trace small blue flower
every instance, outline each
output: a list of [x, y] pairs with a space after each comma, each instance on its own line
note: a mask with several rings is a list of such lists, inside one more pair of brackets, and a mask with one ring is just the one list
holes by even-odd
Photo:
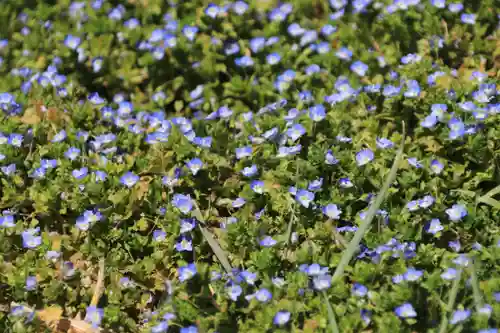
[[422, 168], [423, 166], [421, 162], [416, 159], [418, 158], [408, 158], [407, 160], [409, 164], [417, 168]]
[[295, 196], [296, 199], [300, 204], [306, 208], [308, 208], [310, 204], [314, 199], [315, 195], [314, 193], [306, 190], [299, 190]]
[[354, 185], [349, 178], [345, 177], [347, 178], [340, 178], [339, 181], [339, 186], [343, 188], [350, 188], [354, 186]]
[[188, 213], [192, 210], [193, 206], [193, 202], [190, 196], [188, 195], [179, 194], [175, 194], [172, 200], [172, 205], [180, 210], [183, 214], [187, 214]]
[[132, 187], [139, 181], [140, 177], [135, 174], [131, 172], [126, 172], [120, 179], [120, 183], [130, 188]]
[[444, 168], [444, 165], [436, 159], [435, 159], [431, 161], [430, 167], [431, 171], [435, 174], [440, 174]]
[[195, 175], [199, 172], [198, 171], [203, 167], [203, 162], [198, 158], [194, 158], [189, 161], [188, 161], [186, 165], [190, 169], [194, 176]]
[[279, 53], [272, 53], [266, 56], [266, 62], [270, 65], [274, 65], [279, 63], [281, 59], [281, 57]]
[[160, 229], [155, 229], [153, 233], [153, 239], [158, 242], [162, 241], [166, 239], [166, 232]]
[[242, 147], [236, 148], [235, 153], [236, 151], [236, 157], [237, 159], [241, 159], [246, 157], [250, 157], [252, 153], [252, 146], [246, 146]]
[[65, 130], [62, 130], [56, 134], [52, 139], [51, 142], [55, 143], [63, 141], [67, 136]]
[[458, 323], [462, 322], [466, 320], [470, 317], [471, 313], [471, 311], [469, 310], [457, 310], [453, 312], [450, 320], [450, 324], [454, 325]]
[[351, 292], [352, 294], [358, 297], [362, 297], [366, 296], [368, 292], [368, 288], [365, 286], [359, 283], [354, 283], [353, 288], [352, 286]]
[[366, 165], [374, 159], [374, 152], [369, 149], [364, 149], [362, 150], [356, 154], [357, 165], [360, 166]]
[[309, 116], [313, 121], [318, 122], [324, 119], [325, 119], [326, 115], [325, 108], [322, 104], [318, 104], [314, 106], [313, 105], [310, 109], [309, 107]]
[[265, 288], [261, 288], [263, 289], [259, 289], [254, 295], [255, 299], [262, 303], [266, 303], [270, 300], [272, 299], [272, 293], [268, 290]]
[[85, 321], [91, 323], [94, 328], [97, 328], [100, 324], [104, 316], [104, 310], [93, 305], [92, 305], [88, 307], [87, 306], [86, 312]]
[[289, 128], [286, 133], [289, 138], [294, 142], [300, 138], [300, 137], [306, 133], [306, 129], [300, 124], [296, 124]]
[[442, 279], [447, 280], [453, 280], [457, 278], [457, 270], [454, 268], [448, 268], [440, 275]]
[[269, 236], [265, 236], [259, 243], [261, 246], [266, 247], [271, 247], [277, 244], [277, 241], [273, 239], [273, 238]]
[[394, 143], [390, 140], [386, 138], [377, 138], [376, 141], [377, 147], [381, 148], [379, 149], [383, 149], [392, 148], [394, 145]]
[[476, 22], [476, 14], [470, 14], [465, 13], [461, 14], [461, 21], [464, 23], [474, 25]]
[[77, 179], [79, 180], [85, 178], [88, 174], [88, 169], [87, 167], [83, 167], [83, 168], [73, 170], [72, 172], [72, 176]]
[[231, 300], [236, 301], [237, 301], [238, 297], [241, 295], [243, 290], [242, 289], [239, 285], [232, 283], [227, 287], [226, 291]]
[[175, 245], [175, 249], [180, 252], [187, 251], [192, 251], [192, 241], [186, 238], [187, 237], [182, 237], [182, 239], [178, 242]]
[[252, 177], [256, 175], [258, 172], [257, 166], [254, 164], [248, 167], [242, 168], [244, 169], [240, 172], [245, 176], [248, 177]]
[[274, 317], [273, 322], [273, 323], [278, 326], [282, 326], [286, 324], [290, 319], [291, 315], [290, 312], [286, 311], [278, 311]]
[[232, 202], [232, 207], [235, 208], [239, 208], [243, 206], [246, 202], [247, 201], [243, 198], [240, 197], [236, 199]]
[[397, 316], [401, 318], [413, 318], [417, 316], [417, 314], [412, 305], [413, 304], [407, 303], [405, 303], [395, 308], [395, 310], [394, 310]]
[[0, 215], [0, 227], [6, 228], [10, 228], [15, 226], [15, 222], [14, 216], [9, 214], [4, 214], [6, 215]]
[[264, 187], [264, 182], [259, 180], [255, 180], [251, 182], [250, 187], [254, 192], [258, 194], [262, 194], [263, 193], [265, 188]]
[[326, 290], [326, 289], [330, 288], [331, 284], [331, 279], [332, 279], [331, 275], [325, 274], [326, 275], [315, 276], [312, 281], [313, 285], [315, 290], [320, 291]]
[[25, 289], [28, 291], [32, 291], [36, 289], [37, 285], [37, 280], [35, 276], [28, 276], [26, 279]]
[[337, 205], [333, 204], [328, 204], [328, 205], [322, 208], [322, 212], [331, 219], [339, 219], [340, 215], [343, 212], [339, 209], [338, 209]]
[[76, 50], [80, 44], [81, 42], [81, 38], [71, 35], [67, 35], [64, 41], [64, 44], [69, 48], [73, 50]]
[[183, 282], [192, 278], [197, 274], [197, 269], [194, 263], [190, 263], [190, 264], [180, 267], [179, 267], [178, 271], [179, 279], [182, 283]]
[[441, 224], [439, 219], [435, 218], [436, 219], [433, 219], [427, 224], [425, 228], [427, 233], [433, 234], [434, 235], [439, 232], [443, 230], [444, 230], [444, 228]]
[[81, 151], [78, 148], [74, 147], [70, 147], [64, 154], [66, 158], [67, 158], [73, 161], [79, 156]]
[[308, 186], [308, 190], [312, 191], [316, 191], [320, 190], [323, 184], [323, 178], [318, 178], [318, 179], [311, 181]]
[[419, 280], [423, 275], [423, 271], [422, 270], [418, 270], [412, 267], [409, 267], [405, 273], [403, 275], [404, 280], [412, 282]]
[[8, 142], [8, 144], [12, 145], [13, 147], [17, 147], [17, 148], [21, 147], [23, 140], [23, 136], [24, 135], [12, 133], [14, 134], [9, 135]]
[[23, 247], [31, 249], [38, 247], [42, 243], [42, 239], [41, 236], [35, 235], [40, 232], [38, 231], [41, 230], [37, 227], [38, 228], [28, 229], [22, 232], [21, 237], [22, 235]]
[[446, 209], [446, 213], [451, 221], [455, 221], [453, 222], [459, 221], [466, 216], [468, 215], [467, 210], [464, 205], [459, 204], [455, 204], [450, 208]]
[[360, 61], [355, 61], [350, 67], [351, 70], [359, 76], [365, 76], [365, 75], [368, 70], [368, 65], [367, 65]]
[[162, 333], [167, 332], [169, 326], [167, 321], [161, 321], [156, 325], [151, 328], [151, 333]]

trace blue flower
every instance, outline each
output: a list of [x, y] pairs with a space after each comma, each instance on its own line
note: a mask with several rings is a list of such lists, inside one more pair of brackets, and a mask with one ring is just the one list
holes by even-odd
[[331, 279], [332, 279], [331, 275], [326, 274], [324, 275], [315, 276], [312, 281], [314, 289], [318, 291], [322, 291], [327, 289], [330, 288], [331, 284]]
[[397, 316], [401, 318], [413, 318], [417, 316], [417, 314], [414, 309], [411, 303], [405, 303], [395, 308], [395, 310], [394, 310]]
[[80, 155], [81, 150], [75, 147], [70, 147], [64, 154], [66, 158], [67, 158], [73, 161]]
[[248, 5], [248, 4], [243, 1], [239, 0], [235, 2], [234, 2], [232, 6], [233, 11], [237, 14], [239, 15], [243, 15], [247, 10], [249, 6]]
[[35, 276], [29, 276], [26, 278], [25, 289], [28, 291], [32, 291], [36, 289], [37, 285], [37, 280]]
[[278, 53], [272, 53], [266, 56], [266, 62], [270, 65], [274, 65], [280, 62], [281, 58], [280, 54]]
[[64, 41], [64, 44], [69, 48], [73, 50], [76, 50], [80, 44], [81, 42], [81, 38], [71, 35], [67, 35]]
[[464, 23], [474, 25], [476, 22], [476, 14], [470, 14], [465, 13], [461, 14], [461, 21]]
[[468, 215], [467, 210], [464, 205], [459, 204], [455, 204], [450, 208], [446, 209], [446, 213], [451, 221], [455, 221], [453, 222], [459, 221], [466, 216]]
[[381, 148], [379, 149], [384, 149], [391, 148], [395, 145], [394, 144], [391, 140], [384, 138], [377, 138], [376, 141], [377, 147]]
[[342, 210], [338, 209], [337, 205], [333, 204], [328, 204], [328, 205], [322, 208], [322, 212], [331, 219], [339, 219], [340, 215], [342, 212]]
[[345, 177], [347, 178], [340, 178], [339, 181], [339, 186], [343, 188], [350, 188], [354, 186], [354, 185], [349, 178]]
[[140, 177], [135, 174], [131, 172], [126, 172], [120, 179], [120, 183], [130, 188], [132, 187], [139, 181]]
[[273, 238], [269, 236], [265, 236], [259, 243], [261, 246], [266, 247], [271, 247], [277, 244], [277, 241], [273, 239]]
[[254, 65], [254, 62], [252, 58], [248, 56], [243, 56], [235, 59], [235, 62], [236, 66], [245, 68], [246, 67], [250, 67]]
[[325, 108], [322, 104], [318, 104], [314, 106], [313, 105], [310, 109], [309, 107], [309, 116], [313, 121], [318, 122], [326, 118]]
[[256, 165], [254, 164], [248, 167], [242, 168], [244, 169], [240, 172], [245, 176], [248, 177], [252, 177], [256, 175], [258, 173], [258, 169]]
[[21, 237], [22, 235], [23, 247], [31, 249], [38, 247], [42, 242], [42, 237], [35, 234], [39, 233], [40, 229], [37, 227], [38, 228], [28, 229], [22, 232]]
[[470, 317], [471, 313], [471, 311], [469, 310], [457, 310], [453, 312], [450, 320], [450, 324], [454, 325], [458, 323], [462, 322], [466, 320]]
[[361, 166], [365, 165], [370, 162], [374, 159], [374, 152], [369, 149], [364, 149], [362, 150], [356, 154], [357, 165], [360, 166]]
[[203, 167], [203, 162], [198, 158], [194, 158], [189, 161], [188, 161], [186, 165], [190, 169], [194, 176], [195, 175], [199, 172], [198, 171]]
[[92, 305], [88, 307], [87, 306], [86, 312], [85, 321], [91, 323], [94, 328], [98, 327], [100, 324], [104, 316], [104, 310], [93, 305]]
[[447, 280], [452, 280], [456, 279], [457, 275], [457, 270], [454, 268], [448, 268], [440, 275], [442, 279]]
[[305, 190], [300, 190], [296, 193], [295, 197], [298, 202], [303, 206], [307, 208], [309, 207], [310, 203], [314, 200], [315, 194], [312, 192]]
[[190, 264], [180, 267], [178, 269], [179, 280], [182, 282], [189, 280], [194, 277], [197, 273], [197, 269], [194, 263], [190, 263]]
[[17, 148], [21, 147], [23, 140], [23, 136], [24, 135], [12, 133], [14, 134], [9, 135], [8, 142], [8, 144], [12, 145], [13, 147], [17, 147]]
[[409, 267], [405, 273], [403, 274], [404, 280], [412, 282], [419, 280], [423, 275], [423, 271], [422, 270], [418, 270], [412, 267]]
[[198, 330], [196, 326], [187, 326], [189, 327], [184, 327], [180, 329], [180, 333], [198, 333]]
[[250, 187], [255, 193], [262, 194], [264, 191], [264, 182], [259, 180], [255, 180], [251, 182]]
[[5, 215], [0, 215], [0, 227], [6, 228], [10, 228], [15, 226], [14, 217], [13, 215], [7, 214], [3, 214]]
[[456, 118], [451, 118], [448, 123], [448, 127], [450, 128], [449, 138], [453, 140], [459, 138], [461, 138], [465, 133], [465, 127], [464, 123], [460, 120]]
[[180, 210], [183, 214], [187, 214], [188, 213], [192, 210], [193, 206], [193, 202], [190, 196], [188, 195], [179, 194], [175, 194], [173, 197], [172, 201], [172, 205]]
[[247, 201], [243, 198], [240, 197], [236, 199], [232, 202], [232, 207], [235, 208], [239, 208], [243, 206], [246, 202]]
[[86, 177], [88, 173], [88, 169], [87, 167], [83, 167], [83, 168], [73, 170], [72, 172], [72, 176], [77, 179], [82, 179]]
[[350, 67], [351, 70], [359, 76], [365, 76], [365, 75], [369, 68], [367, 67], [369, 66], [360, 61], [355, 61]]
[[185, 251], [192, 251], [192, 241], [183, 236], [179, 242], [175, 244], [175, 249], [180, 252]]
[[273, 320], [273, 323], [278, 326], [282, 326], [286, 324], [290, 319], [291, 315], [290, 312], [286, 311], [280, 311], [276, 313]]
[[439, 219], [435, 218], [436, 219], [433, 219], [429, 222], [428, 223], [425, 228], [426, 232], [434, 235], [439, 232], [443, 230], [444, 230], [444, 228], [441, 224]]
[[151, 328], [151, 333], [162, 333], [167, 332], [169, 326], [167, 321], [161, 321], [156, 325]]
[[368, 292], [368, 288], [365, 286], [359, 283], [354, 283], [352, 288], [351, 291], [352, 294], [358, 297], [362, 297], [366, 296]]
[[5, 175], [9, 176], [15, 173], [17, 168], [16, 165], [17, 164], [11, 163], [13, 164], [8, 164], [10, 165], [0, 167], [0, 169]]
[[259, 302], [266, 303], [270, 300], [272, 299], [272, 293], [268, 290], [265, 288], [261, 288], [263, 289], [259, 289], [254, 295], [255, 299], [257, 299]]
[[236, 151], [236, 158], [239, 159], [240, 159], [251, 156], [252, 152], [252, 146], [246, 146], [242, 147], [236, 148], [235, 153]]
[[155, 229], [153, 233], [153, 239], [158, 242], [166, 239], [166, 232], [160, 229]]
[[352, 51], [347, 48], [343, 47], [341, 47], [335, 54], [337, 57], [343, 60], [347, 60], [345, 61], [351, 60], [352, 55]]
[[55, 143], [63, 141], [67, 136], [65, 130], [62, 130], [56, 134], [52, 139], [51, 142]]

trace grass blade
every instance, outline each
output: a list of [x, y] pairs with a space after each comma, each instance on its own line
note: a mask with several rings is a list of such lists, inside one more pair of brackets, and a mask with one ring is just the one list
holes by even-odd
[[213, 236], [210, 231], [209, 232], [206, 228], [199, 224], [199, 227], [204, 237], [212, 249], [214, 253], [224, 268], [228, 273], [232, 273], [232, 268], [227, 256], [223, 249], [222, 249], [217, 241]]
[[404, 122], [403, 125], [403, 131], [400, 146], [389, 173], [381, 189], [377, 195], [374, 203], [370, 206], [365, 219], [359, 227], [346, 250], [344, 251], [339, 264], [336, 269], [332, 278], [333, 282], [342, 276], [346, 267], [357, 250], [364, 235], [370, 226], [373, 219], [377, 211], [381, 205], [390, 186], [395, 179], [401, 158], [402, 158], [406, 134]]
[[475, 261], [473, 259], [470, 268], [471, 277], [471, 281], [473, 292], [474, 303], [477, 311], [479, 312], [483, 305], [481, 293], [477, 276]]
[[221, 247], [219, 243], [208, 229], [201, 224], [205, 224], [205, 220], [197, 204], [194, 202], [194, 209], [192, 213], [199, 221], [198, 225], [200, 229], [203, 236], [222, 265], [227, 273], [232, 273], [232, 267], [225, 252]]
[[452, 285], [452, 289], [451, 289], [447, 305], [445, 312], [443, 314], [442, 319], [440, 324], [439, 333], [445, 333], [448, 325], [448, 313], [452, 311], [454, 307], [460, 284], [462, 271], [462, 270], [461, 266], [457, 271], [457, 276], [454, 281]]
[[339, 333], [339, 329], [337, 324], [334, 312], [330, 302], [325, 291], [323, 291], [323, 296], [325, 300], [325, 302], [327, 306], [329, 321], [331, 333]]

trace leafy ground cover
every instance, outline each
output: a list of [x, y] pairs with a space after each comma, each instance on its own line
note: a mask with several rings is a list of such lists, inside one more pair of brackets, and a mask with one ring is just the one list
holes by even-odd
[[500, 167], [499, 82], [500, 54], [498, 2], [446, 0], [292, 0], [288, 2], [265, 0], [224, 2], [143, 0], [115, 1], [31, 1], [9, 0], [0, 2], [0, 331], [5, 332], [334, 332], [498, 332], [500, 325]]

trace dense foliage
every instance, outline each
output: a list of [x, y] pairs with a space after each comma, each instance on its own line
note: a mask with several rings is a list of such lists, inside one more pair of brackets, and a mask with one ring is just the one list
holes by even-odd
[[[62, 322], [86, 332], [346, 332], [496, 332], [500, 324], [500, 152], [499, 98], [500, 54], [498, 2], [494, 0], [292, 0], [285, 2], [263, 0], [208, 3], [200, 0], [58, 1], [4, 0], [0, 4], [0, 332], [53, 332]], [[344, 252], [372, 206], [401, 145], [405, 152], [395, 178], [369, 228], [340, 278], [331, 279]]]

